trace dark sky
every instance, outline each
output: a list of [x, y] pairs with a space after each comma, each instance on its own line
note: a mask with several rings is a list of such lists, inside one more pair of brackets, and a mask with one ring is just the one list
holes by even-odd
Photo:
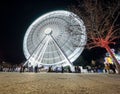
[[23, 41], [24, 35], [27, 29], [32, 22], [38, 17], [44, 14], [45, 13], [55, 10], [59, 10], [64, 9], [64, 10], [68, 8], [68, 6], [72, 4], [74, 0], [1, 0], [0, 3], [0, 19], [1, 23], [0, 34], [0, 57], [1, 61], [3, 60], [7, 62], [14, 63], [19, 63], [25, 60], [25, 58], [23, 52]]

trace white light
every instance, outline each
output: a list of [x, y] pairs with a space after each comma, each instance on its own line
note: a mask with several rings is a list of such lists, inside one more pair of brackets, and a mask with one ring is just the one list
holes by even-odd
[[[87, 39], [86, 30], [85, 26], [83, 22], [78, 16], [71, 12], [62, 10], [57, 10], [59, 11], [55, 11], [47, 13], [44, 15], [43, 15], [34, 21], [27, 30], [24, 38], [23, 45], [24, 54], [26, 58], [33, 65], [37, 63], [43, 65], [53, 65], [62, 64], [66, 61], [67, 57], [71, 63], [75, 61], [79, 56], [82, 52], [84, 48], [83, 45], [85, 45]], [[66, 27], [69, 27], [69, 25], [75, 24], [70, 22], [72, 21], [71, 20], [75, 22], [81, 29], [81, 30], [76, 28], [76, 26], [72, 33], [74, 34], [76, 32], [82, 33], [82, 35], [79, 35], [80, 41], [77, 40], [79, 47], [74, 48], [71, 42], [76, 42], [76, 40], [74, 40], [75, 36], [71, 35], [70, 32]], [[53, 39], [47, 40], [49, 39], [45, 38], [47, 36], [54, 36], [55, 41], [57, 41], [57, 45], [61, 48], [60, 49], [57, 48], [56, 45], [53, 41]], [[60, 54], [63, 52], [64, 55]], [[63, 51], [61, 52], [60, 50], [62, 49]], [[48, 45], [47, 43], [46, 45], [47, 42], [48, 40]], [[79, 46], [82, 45], [82, 47]], [[44, 48], [45, 46], [45, 50]]]

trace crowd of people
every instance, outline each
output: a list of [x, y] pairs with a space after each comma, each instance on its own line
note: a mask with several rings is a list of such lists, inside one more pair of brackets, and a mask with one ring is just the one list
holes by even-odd
[[86, 66], [87, 70], [88, 73], [92, 73], [90, 72], [97, 73], [116, 73], [116, 68], [114, 64], [110, 64], [108, 63], [103, 66], [105, 67], [101, 67], [101, 65], [97, 66]]
[[19, 72], [21, 68], [20, 65], [8, 66], [6, 66], [0, 65], [0, 72]]
[[[52, 68], [52, 66], [50, 66], [46, 68], [42, 66], [42, 67], [35, 66], [34, 68], [32, 67], [28, 67], [30, 68], [20, 65], [16, 66], [18, 65], [15, 66], [5, 67], [1, 65], [0, 66], [0, 72], [21, 72], [19, 73], [26, 72], [35, 72], [35, 73], [43, 71], [43, 70], [47, 72], [54, 72], [59, 73], [57, 72], [65, 73], [63, 72], [73, 73], [71, 72], [77, 73], [81, 73], [82, 71], [80, 66], [74, 66], [74, 71], [71, 70], [70, 66], [64, 67], [63, 66], [59, 67]], [[116, 73], [116, 68], [114, 64], [105, 63], [107, 64], [103, 65], [99, 65], [95, 66], [97, 65], [86, 66], [86, 68], [84, 69], [88, 70], [85, 72], [92, 73]]]

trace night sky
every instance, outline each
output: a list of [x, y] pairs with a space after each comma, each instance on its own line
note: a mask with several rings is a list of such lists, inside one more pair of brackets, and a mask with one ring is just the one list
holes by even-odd
[[25, 59], [23, 52], [23, 41], [24, 35], [27, 29], [32, 22], [40, 16], [48, 12], [55, 10], [64, 10], [68, 9], [68, 6], [72, 4], [74, 0], [11, 0], [5, 1], [7, 0], [1, 0], [0, 3], [0, 19], [1, 23], [0, 34], [0, 61], [4, 61], [12, 63], [20, 63], [24, 61]]
[[[76, 2], [74, 1], [76, 0], [1, 0], [0, 3], [0, 19], [1, 23], [0, 27], [0, 62], [3, 61], [9, 62], [14, 64], [18, 64], [24, 61], [25, 61], [25, 57], [23, 53], [23, 40], [25, 33], [27, 29], [33, 21], [37, 19], [40, 16], [48, 12], [56, 10], [67, 10], [70, 5]], [[97, 55], [99, 52], [101, 56], [104, 52], [105, 54], [105, 50], [97, 49], [97, 53], [96, 50], [92, 50], [92, 55], [94, 59], [93, 53], [95, 55]], [[90, 51], [85, 51], [81, 54], [86, 58], [91, 58], [91, 54], [87, 53]]]

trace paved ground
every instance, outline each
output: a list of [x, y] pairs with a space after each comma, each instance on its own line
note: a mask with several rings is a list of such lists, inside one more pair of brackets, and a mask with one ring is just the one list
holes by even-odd
[[58, 73], [2, 73], [1, 71], [0, 76], [0, 94], [120, 94], [120, 75], [114, 74], [84, 74], [62, 73], [64, 74]]

